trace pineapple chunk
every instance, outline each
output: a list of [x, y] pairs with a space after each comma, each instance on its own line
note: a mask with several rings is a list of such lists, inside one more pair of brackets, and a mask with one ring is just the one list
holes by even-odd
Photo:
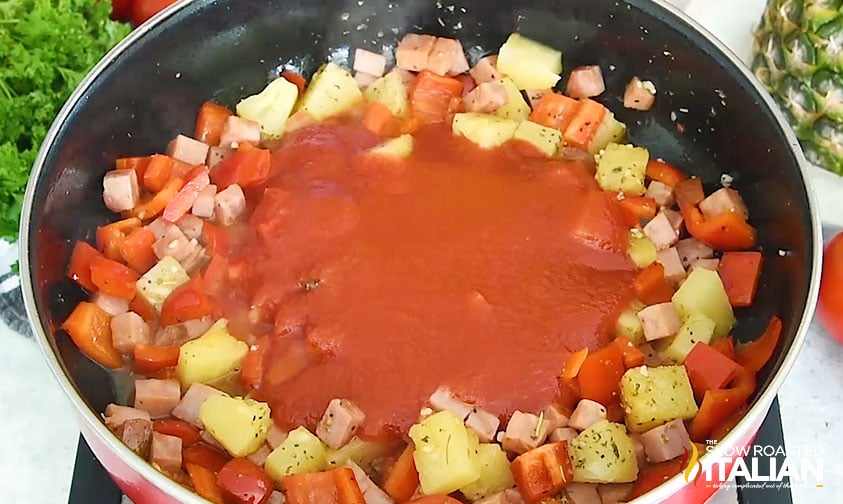
[[497, 109], [494, 113], [495, 116], [516, 121], [523, 121], [527, 119], [531, 110], [520, 91], [513, 81], [509, 77], [504, 77], [498, 81], [506, 90], [508, 98], [507, 103]]
[[688, 316], [684, 318], [682, 325], [676, 335], [670, 339], [664, 342], [659, 352], [661, 357], [666, 363], [677, 364], [682, 364], [687, 356], [698, 342], [703, 342], [707, 344], [711, 341], [715, 328], [715, 323], [710, 318], [699, 312], [691, 312]]
[[510, 467], [510, 463], [506, 455], [498, 444], [479, 444], [476, 451], [480, 462], [480, 478], [474, 482], [461, 488], [461, 492], [471, 501], [475, 501], [514, 486], [515, 482]]
[[353, 76], [343, 68], [333, 63], [327, 63], [317, 71], [303, 96], [300, 105], [300, 109], [319, 121], [331, 116], [344, 112], [362, 100], [362, 94]]
[[497, 147], [512, 139], [518, 126], [518, 122], [489, 115], [473, 113], [460, 113], [455, 115], [452, 125], [452, 129], [455, 134], [461, 135], [485, 149]]
[[137, 280], [136, 285], [137, 291], [139, 295], [159, 312], [163, 303], [166, 299], [176, 288], [190, 280], [189, 276], [185, 270], [177, 260], [170, 256], [166, 256], [142, 276]]
[[696, 311], [703, 314], [716, 323], [713, 338], [714, 339], [727, 335], [734, 325], [736, 321], [731, 305], [722, 282], [717, 272], [701, 268], [694, 268], [674, 295], [672, 299], [673, 305], [680, 316], [684, 318]]
[[631, 341], [633, 345], [638, 346], [646, 343], [642, 325], [637, 315], [640, 310], [630, 307], [623, 311], [618, 318], [615, 328], [616, 335], [626, 337]]
[[372, 148], [368, 151], [370, 154], [388, 157], [392, 157], [401, 159], [409, 157], [412, 152], [413, 146], [413, 137], [409, 134], [405, 134], [398, 137], [390, 139]]
[[457, 490], [478, 480], [481, 475], [480, 462], [476, 452], [478, 444], [476, 436], [470, 435], [461, 419], [449, 411], [443, 411], [428, 417], [411, 427], [409, 434], [415, 445], [414, 460], [419, 473], [421, 489], [426, 495], [447, 494]]
[[230, 397], [223, 395], [212, 395], [202, 402], [199, 413], [199, 418], [206, 431], [216, 440], [234, 457], [243, 457], [255, 452], [261, 447], [265, 440], [267, 432], [271, 424], [270, 409], [267, 404], [249, 399]]
[[649, 160], [649, 152], [644, 148], [621, 144], [609, 143], [599, 157], [596, 178], [598, 183], [603, 190], [610, 191], [618, 191], [627, 194], [643, 195], [646, 189], [644, 184], [646, 167]]
[[606, 420], [600, 420], [581, 433], [569, 443], [574, 477], [574, 481], [578, 482], [599, 483], [623, 483], [635, 481], [638, 476], [638, 465], [633, 442], [622, 424], [613, 423]]
[[638, 268], [644, 268], [656, 261], [658, 250], [653, 242], [639, 230], [631, 232], [628, 247], [628, 255]]
[[257, 122], [260, 126], [263, 134], [272, 137], [279, 137], [284, 133], [287, 120], [295, 106], [298, 96], [298, 87], [284, 78], [280, 77], [269, 83], [260, 93], [243, 99], [236, 106], [236, 111], [238, 116]]
[[627, 370], [621, 380], [621, 400], [626, 416], [626, 423], [631, 432], [641, 433], [679, 418], [683, 420], [693, 418], [698, 410], [688, 376], [684, 366], [668, 366], [652, 367], [642, 366]]
[[525, 120], [520, 123], [514, 134], [514, 139], [521, 140], [530, 143], [547, 156], [553, 157], [557, 152], [562, 140], [562, 135], [560, 131], [555, 129], [546, 127], [530, 121]]
[[386, 75], [378, 79], [368, 87], [364, 93], [365, 98], [371, 102], [382, 102], [396, 118], [402, 118], [406, 116], [409, 110], [408, 99], [408, 92], [400, 76], [397, 72], [391, 72]]
[[318, 437], [302, 426], [290, 432], [287, 439], [274, 450], [270, 454], [267, 458], [264, 466], [267, 472], [278, 485], [285, 476], [290, 475], [321, 471], [326, 469], [326, 449]]
[[499, 51], [497, 61], [497, 70], [510, 77], [519, 89], [546, 89], [553, 88], [559, 80], [562, 69], [562, 53], [552, 48], [516, 33], [512, 33]]
[[326, 453], [326, 463], [329, 468], [341, 467], [350, 461], [354, 462], [366, 472], [370, 474], [375, 473], [373, 465], [375, 460], [385, 458], [394, 452], [396, 447], [393, 443], [381, 441], [365, 441], [355, 436], [345, 445], [336, 450], [332, 449], [328, 449]]
[[176, 373], [184, 390], [194, 383], [209, 383], [231, 374], [244, 360], [248, 351], [248, 345], [232, 336], [227, 329], [227, 320], [221, 318], [201, 337], [183, 344], [180, 349]]
[[607, 111], [602, 123], [596, 132], [588, 148], [589, 153], [594, 155], [611, 143], [619, 143], [624, 139], [626, 132], [626, 126], [615, 118], [612, 112]]

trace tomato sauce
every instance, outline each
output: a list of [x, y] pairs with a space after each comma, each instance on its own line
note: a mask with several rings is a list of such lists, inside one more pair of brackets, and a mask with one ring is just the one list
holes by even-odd
[[270, 403], [275, 421], [284, 426], [315, 426], [331, 398], [351, 399], [367, 414], [361, 433], [366, 436], [400, 435], [416, 421], [430, 394], [440, 385], [504, 418], [517, 409], [537, 412], [561, 394], [558, 378], [568, 354], [585, 346], [593, 350], [608, 342], [618, 313], [630, 299], [629, 286], [636, 269], [626, 255], [627, 232], [615, 198], [599, 190], [593, 179], [593, 166], [578, 162], [524, 157], [519, 149], [509, 146], [484, 152], [443, 125], [427, 127], [416, 133], [413, 154], [404, 161], [380, 159], [364, 152], [379, 139], [351, 124], [333, 123], [311, 127], [288, 137], [273, 155], [271, 177], [265, 186], [246, 195], [253, 206], [247, 226], [237, 232], [235, 251], [228, 258], [230, 287], [219, 300], [227, 317], [245, 322], [252, 331], [274, 334], [264, 361], [262, 383], [255, 396]]

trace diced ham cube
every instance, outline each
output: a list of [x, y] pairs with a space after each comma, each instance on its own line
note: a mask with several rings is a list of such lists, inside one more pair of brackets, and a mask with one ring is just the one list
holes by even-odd
[[209, 150], [209, 146], [203, 142], [180, 134], [168, 144], [167, 155], [175, 159], [191, 165], [201, 165], [205, 163]]
[[439, 75], [457, 75], [465, 72], [470, 69], [461, 44], [458, 40], [450, 38], [439, 37], [437, 38], [428, 58], [426, 69]]
[[678, 211], [666, 208], [664, 208], [660, 211], [662, 212], [668, 220], [675, 231], [679, 234], [681, 234], [684, 221], [682, 214]]
[[640, 440], [643, 445], [648, 461], [656, 463], [663, 462], [674, 458], [684, 454], [691, 441], [683, 420], [677, 419], [660, 426], [652, 429], [640, 435]]
[[668, 337], [676, 334], [681, 326], [681, 321], [676, 311], [671, 302], [667, 302], [649, 306], [644, 308], [638, 313], [638, 317], [643, 327], [644, 334], [647, 341], [652, 341]]
[[656, 245], [657, 249], [662, 250], [669, 248], [677, 242], [679, 235], [670, 222], [664, 212], [661, 212], [644, 226], [643, 231], [646, 236]]
[[263, 467], [268, 457], [272, 450], [267, 444], [262, 444], [260, 448], [251, 454], [247, 456], [248, 459], [257, 465]]
[[598, 492], [597, 485], [592, 483], [570, 483], [565, 489], [568, 499], [571, 504], [601, 504], [601, 498]]
[[210, 317], [201, 317], [203, 318], [190, 320], [175, 324], [159, 327], [155, 333], [154, 338], [155, 345], [164, 346], [179, 346], [188, 341], [198, 338], [208, 330], [212, 326], [212, 321]]
[[394, 73], [398, 75], [402, 83], [406, 87], [410, 87], [415, 79], [415, 74], [411, 71], [395, 67], [388, 73]]
[[720, 260], [716, 258], [707, 258], [703, 259], [699, 259], [692, 264], [690, 271], [692, 271], [697, 268], [706, 269], [712, 271], [717, 271], [719, 267]]
[[199, 245], [196, 239], [192, 240], [187, 237], [177, 225], [169, 226], [164, 236], [156, 241], [153, 245], [153, 251], [159, 259], [170, 256], [180, 262], [180, 263], [189, 257]]
[[675, 247], [680, 257], [682, 264], [686, 269], [691, 267], [694, 263], [700, 259], [713, 258], [714, 252], [711, 247], [695, 238], [687, 238], [678, 241]]
[[504, 492], [500, 492], [486, 497], [481, 500], [476, 502], [475, 504], [510, 504], [506, 494]]
[[333, 449], [337, 449], [347, 444], [365, 418], [365, 414], [353, 402], [343, 399], [332, 399], [329, 403], [327, 408], [322, 418], [316, 428], [316, 434], [326, 445]]
[[110, 322], [113, 344], [114, 348], [123, 354], [131, 354], [137, 344], [149, 344], [151, 341], [151, 332], [149, 326], [140, 315], [134, 312], [126, 312], [113, 317]]
[[655, 102], [655, 93], [651, 83], [646, 84], [637, 77], [633, 77], [633, 79], [626, 85], [623, 102], [624, 107], [635, 110], [646, 111], [651, 109]]
[[146, 380], [135, 380], [135, 390], [134, 407], [149, 412], [152, 418], [158, 418], [170, 415], [175, 406], [179, 404], [181, 397], [181, 389], [178, 381], [174, 379], [144, 379]]
[[286, 499], [283, 493], [275, 489], [269, 496], [265, 504], [286, 504]]
[[506, 489], [503, 493], [506, 495], [509, 504], [526, 504], [525, 500], [517, 488]]
[[436, 42], [436, 37], [430, 35], [408, 34], [402, 38], [395, 51], [396, 66], [401, 69], [417, 72], [427, 68], [429, 58]]
[[274, 449], [281, 445], [288, 437], [288, 433], [281, 429], [273, 422], [270, 426], [267, 432], [266, 437], [266, 442]]
[[646, 196], [654, 199], [659, 206], [664, 207], [669, 207], [673, 205], [675, 201], [673, 187], [656, 180], [650, 182], [645, 195]]
[[477, 435], [481, 442], [486, 443], [493, 441], [500, 425], [500, 419], [495, 415], [487, 411], [474, 407], [465, 421], [466, 426], [473, 430]]
[[111, 316], [115, 316], [127, 312], [129, 308], [130, 301], [123, 298], [112, 296], [101, 291], [99, 291], [93, 295], [91, 301], [102, 309]]
[[375, 53], [358, 47], [355, 51], [353, 63], [353, 70], [357, 72], [361, 72], [375, 77], [379, 77], [383, 75], [386, 67], [386, 58], [381, 54]]
[[149, 412], [139, 409], [131, 407], [119, 405], [111, 403], [106, 407], [104, 417], [104, 422], [110, 429], [115, 430], [128, 420], [137, 419], [150, 421], [151, 419]]
[[469, 73], [478, 85], [485, 82], [491, 82], [500, 80], [502, 77], [501, 73], [496, 69], [497, 55], [490, 55], [480, 59], [474, 67], [470, 69]]
[[544, 96], [552, 91], [552, 89], [541, 89], [539, 90], [533, 89], [531, 90], [525, 90], [529, 103], [532, 108], [536, 107], [538, 103]]
[[221, 452], [226, 452], [225, 448], [217, 440], [217, 439], [206, 430], [200, 430], [200, 439], [211, 447], [215, 448]]
[[464, 421], [467, 419], [473, 408], [471, 405], [455, 397], [448, 389], [440, 387], [429, 397], [428, 401], [432, 408], [438, 411], [449, 411], [453, 413]]
[[214, 201], [217, 191], [217, 186], [212, 184], [204, 188], [197, 196], [196, 200], [194, 201], [191, 213], [195, 216], [202, 218], [214, 218]]
[[147, 419], [130, 419], [123, 423], [117, 430], [117, 434], [125, 445], [130, 449], [145, 459], [149, 456], [153, 430], [153, 425], [151, 421]]
[[363, 495], [366, 504], [394, 504], [393, 499], [369, 478], [365, 471], [357, 464], [351, 460], [346, 462], [345, 466], [351, 469], [360, 490]]
[[379, 78], [377, 77], [366, 73], [360, 72], [356, 72], [354, 76], [356, 82], [359, 88], [364, 89], [368, 88], [371, 85]]
[[539, 416], [534, 414], [515, 411], [511, 417], [507, 425], [502, 442], [502, 446], [504, 450], [521, 454], [533, 449], [544, 443], [548, 433], [546, 424], [539, 425]]
[[467, 112], [484, 113], [490, 113], [495, 111], [504, 105], [508, 102], [508, 94], [506, 88], [499, 82], [485, 82], [480, 84], [467, 94], [465, 95], [464, 100], [465, 107]]
[[672, 284], [677, 285], [686, 277], [686, 272], [679, 254], [676, 247], [671, 247], [665, 250], [658, 251], [657, 256], [657, 262], [663, 266], [665, 279]]
[[151, 231], [157, 240], [163, 238], [166, 234], [168, 229], [174, 225], [166, 221], [162, 218], [158, 218], [146, 225], [147, 229]]
[[225, 147], [236, 148], [242, 143], [259, 143], [261, 138], [261, 131], [259, 123], [233, 115], [227, 118], [221, 131], [220, 142], [220, 146]]
[[573, 98], [583, 99], [597, 96], [603, 93], [606, 88], [600, 67], [596, 65], [591, 65], [579, 67], [574, 69], [569, 76], [567, 85], [566, 94]]
[[207, 157], [205, 163], [209, 169], [213, 167], [220, 162], [232, 156], [236, 152], [235, 149], [229, 147], [213, 146], [209, 148]]
[[543, 410], [544, 420], [547, 423], [549, 432], [555, 429], [568, 426], [569, 421], [569, 417], [564, 413], [560, 407], [552, 403]]
[[225, 226], [233, 224], [245, 210], [246, 206], [245, 196], [241, 187], [237, 184], [231, 184], [225, 189], [217, 193], [214, 199], [214, 214], [217, 221]]
[[181, 262], [181, 264], [188, 274], [191, 275], [202, 268], [209, 260], [204, 248], [198, 245], [191, 254], [186, 259]]
[[577, 437], [578, 433], [574, 428], [568, 427], [562, 427], [553, 430], [550, 434], [549, 439], [550, 442], [570, 441]]
[[639, 467], [643, 467], [647, 463], [647, 459], [645, 449], [639, 434], [630, 433], [630, 437]]
[[187, 214], [180, 218], [176, 223], [177, 226], [188, 239], [197, 239], [201, 238], [204, 224], [204, 220], [201, 218], [191, 214]]
[[662, 365], [663, 361], [660, 356], [658, 352], [654, 349], [652, 345], [648, 343], [643, 343], [645, 344], [638, 345], [638, 349], [644, 354], [644, 365], [648, 367], [657, 367]]
[[198, 383], [194, 383], [188, 389], [178, 403], [172, 410], [172, 416], [187, 422], [199, 428], [203, 427], [199, 417], [199, 411], [203, 402], [210, 396], [221, 395], [225, 395], [223, 392], [204, 384]]
[[703, 215], [707, 219], [712, 219], [724, 213], [729, 212], [735, 213], [744, 219], [748, 219], [748, 210], [740, 194], [735, 190], [724, 187], [714, 192], [699, 203], [699, 208]]
[[121, 212], [130, 210], [138, 204], [140, 196], [140, 191], [138, 182], [137, 173], [132, 169], [125, 169], [123, 170], [114, 170], [105, 174], [103, 181], [103, 199], [107, 208], [114, 212]]
[[598, 421], [603, 420], [607, 418], [607, 409], [601, 404], [595, 401], [587, 399], [581, 399], [578, 403], [571, 415], [569, 419], [568, 426], [574, 429], [581, 431], [586, 429]]
[[188, 181], [178, 192], [166, 206], [162, 215], [165, 221], [172, 223], [176, 222], [183, 216], [190, 212], [195, 201], [201, 191], [210, 184], [210, 177], [208, 169], [202, 165], [201, 170], [192, 177]]
[[159, 467], [163, 470], [175, 473], [181, 469], [182, 459], [182, 439], [178, 437], [162, 434], [158, 432], [153, 432], [149, 457], [151, 462]]
[[618, 483], [616, 484], [602, 484], [598, 485], [598, 492], [600, 496], [602, 504], [622, 504], [626, 502], [634, 484], [628, 483]]

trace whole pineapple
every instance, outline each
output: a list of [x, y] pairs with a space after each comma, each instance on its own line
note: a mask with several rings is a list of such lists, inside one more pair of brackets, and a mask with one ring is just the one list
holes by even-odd
[[755, 33], [753, 71], [778, 101], [787, 114], [809, 160], [825, 168], [843, 175], [843, 0], [769, 0], [763, 17]]

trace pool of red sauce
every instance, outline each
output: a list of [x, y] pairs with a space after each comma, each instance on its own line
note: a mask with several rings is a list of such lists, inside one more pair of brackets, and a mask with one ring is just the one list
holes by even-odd
[[231, 288], [220, 301], [227, 316], [242, 320], [248, 308], [263, 321], [252, 328], [274, 334], [264, 362], [264, 376], [255, 396], [270, 403], [275, 421], [284, 426], [315, 425], [331, 398], [352, 399], [367, 415], [361, 430], [363, 436], [401, 435], [415, 422], [428, 397], [438, 386], [447, 386], [458, 395], [504, 418], [516, 410], [537, 411], [559, 396], [558, 376], [568, 354], [585, 346], [594, 349], [608, 342], [616, 315], [630, 297], [629, 287], [635, 268], [626, 256], [627, 227], [623, 225], [616, 200], [596, 187], [591, 166], [578, 162], [526, 157], [513, 145], [486, 151], [452, 134], [446, 125], [425, 127], [415, 135], [413, 154], [403, 162], [378, 159], [364, 152], [379, 139], [346, 121], [309, 128], [289, 137], [273, 155], [273, 175], [263, 188], [248, 192], [251, 216], [239, 235], [238, 249], [229, 256]]

